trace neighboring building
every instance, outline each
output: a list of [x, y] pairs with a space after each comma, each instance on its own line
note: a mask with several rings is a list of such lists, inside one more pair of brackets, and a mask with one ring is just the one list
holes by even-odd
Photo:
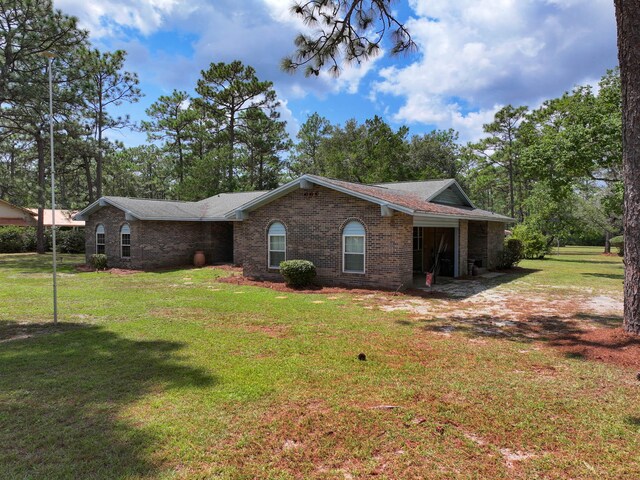
[[414, 272], [430, 271], [438, 256], [441, 275], [462, 276], [467, 274], [470, 259], [479, 267], [494, 268], [503, 245], [505, 224], [513, 219], [476, 208], [455, 180], [444, 180], [366, 185], [340, 181], [312, 175], [305, 175], [270, 192], [251, 192], [223, 194], [197, 202], [180, 202], [104, 197], [75, 216], [76, 220], [86, 220], [86, 256], [98, 252], [107, 254], [111, 266], [146, 269], [190, 263], [196, 250], [204, 250], [209, 263], [232, 261], [243, 266], [245, 276], [267, 279], [279, 279], [278, 264], [285, 259], [308, 259], [316, 265], [319, 280], [326, 284], [396, 288], [411, 286]]
[[[74, 228], [81, 228], [85, 226], [85, 222], [73, 219], [74, 215], [76, 215], [79, 211], [63, 210], [55, 209], [55, 221], [56, 227], [67, 228], [71, 227]], [[44, 209], [43, 221], [44, 227], [52, 227], [53, 223], [52, 209]], [[27, 208], [33, 214], [37, 222], [38, 212], [38, 208]]]
[[37, 216], [35, 216], [27, 209], [22, 208], [0, 199], [0, 226], [5, 226], [9, 225], [16, 226], [37, 226]]
[[[15, 226], [37, 226], [38, 216], [38, 208], [22, 208], [0, 199], [0, 226], [12, 225]], [[72, 228], [84, 227], [85, 221], [74, 220], [73, 217], [78, 211], [62, 210], [55, 209], [56, 227], [74, 227]], [[52, 209], [44, 209], [44, 227], [52, 227]]]

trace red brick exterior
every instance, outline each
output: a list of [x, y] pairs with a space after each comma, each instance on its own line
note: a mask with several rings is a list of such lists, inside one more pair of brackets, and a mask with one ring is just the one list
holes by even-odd
[[468, 246], [468, 257], [475, 259], [477, 264], [484, 268], [492, 269], [497, 267], [499, 260], [499, 252], [503, 250], [505, 224], [500, 222], [474, 221], [469, 221]]
[[[156, 221], [126, 221], [124, 212], [112, 206], [106, 206], [91, 215], [86, 223], [85, 232], [86, 258], [89, 263], [91, 255], [96, 252], [95, 233], [98, 224], [103, 224], [105, 228], [105, 248], [109, 267], [140, 269], [153, 269], [157, 268], [188, 265], [192, 264], [195, 250], [204, 250], [207, 263], [227, 262], [233, 259], [233, 230], [231, 222], [178, 222]], [[131, 231], [131, 256], [123, 259], [120, 254], [120, 229], [125, 222], [129, 224]]]
[[469, 274], [468, 269], [468, 225], [468, 220], [459, 220], [459, 247], [458, 258], [459, 276], [465, 276]]
[[497, 268], [500, 260], [500, 252], [504, 249], [505, 230], [506, 224], [499, 222], [488, 222], [488, 235], [487, 242], [488, 264], [488, 268]]
[[[286, 259], [303, 259], [312, 261], [316, 265], [319, 283], [353, 286], [365, 286], [390, 288], [409, 287], [412, 282], [412, 217], [395, 211], [392, 217], [382, 217], [380, 206], [324, 187], [315, 185], [310, 189], [298, 189], [251, 212], [243, 222], [234, 224], [234, 262], [243, 265], [245, 276], [266, 279], [281, 279], [279, 272], [268, 268], [267, 232], [271, 222], [280, 221], [287, 230]], [[359, 220], [366, 228], [365, 274], [342, 272], [342, 228], [350, 220]]]

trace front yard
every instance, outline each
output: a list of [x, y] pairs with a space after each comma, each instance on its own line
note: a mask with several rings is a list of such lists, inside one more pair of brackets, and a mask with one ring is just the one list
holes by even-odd
[[[423, 297], [376, 292], [298, 294], [216, 281], [232, 272], [209, 268], [133, 274], [79, 273], [72, 267], [82, 259], [64, 255], [59, 281], [60, 327], [51, 326], [50, 257], [0, 254], [0, 478], [162, 478], [280, 479], [435, 478], [640, 478], [640, 383], [634, 358], [608, 356], [609, 347], [594, 334], [621, 325], [623, 264], [619, 258], [599, 255], [599, 249], [573, 247], [542, 261], [525, 261], [517, 272], [462, 282]], [[637, 342], [627, 339], [615, 349], [637, 348]]]

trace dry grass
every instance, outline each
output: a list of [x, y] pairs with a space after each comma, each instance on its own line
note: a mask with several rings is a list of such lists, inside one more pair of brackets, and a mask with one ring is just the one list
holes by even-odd
[[[528, 272], [491, 279], [476, 296], [424, 299], [379, 292], [304, 294], [216, 282], [229, 271], [206, 269], [118, 275], [73, 272], [73, 258], [64, 259], [60, 283], [61, 327], [50, 327], [50, 283], [42, 257], [0, 255], [0, 340], [0, 392], [0, 478], [219, 478], [223, 479], [468, 478], [640, 478], [640, 398], [635, 370], [585, 358], [557, 347], [556, 340], [620, 326], [618, 307], [604, 311], [590, 303], [595, 297], [620, 298], [619, 259], [597, 255], [595, 251], [583, 251], [524, 266]], [[575, 281], [564, 269], [579, 275]]]

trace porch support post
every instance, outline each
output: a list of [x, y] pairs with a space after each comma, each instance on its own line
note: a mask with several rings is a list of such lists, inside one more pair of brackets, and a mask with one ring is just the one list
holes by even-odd
[[459, 257], [459, 247], [460, 243], [459, 240], [460, 228], [454, 228], [454, 272], [453, 276], [455, 278], [460, 276], [459, 265], [460, 258]]
[[458, 248], [459, 252], [457, 257], [458, 259], [458, 272], [459, 276], [463, 276], [468, 275], [468, 236], [469, 238], [468, 229], [468, 220], [460, 220], [459, 225], [457, 238], [458, 242]]

